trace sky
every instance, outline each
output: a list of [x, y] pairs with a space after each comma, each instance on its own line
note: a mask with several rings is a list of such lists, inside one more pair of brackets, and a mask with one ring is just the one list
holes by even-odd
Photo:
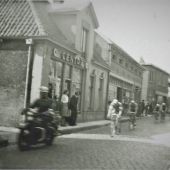
[[146, 64], [152, 64], [170, 73], [170, 0], [91, 0], [93, 4], [99, 23], [98, 31], [100, 32], [109, 38], [137, 61], [139, 61], [142, 56]]

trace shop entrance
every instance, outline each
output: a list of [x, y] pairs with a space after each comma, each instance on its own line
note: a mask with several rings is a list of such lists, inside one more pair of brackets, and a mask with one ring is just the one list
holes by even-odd
[[70, 97], [71, 93], [71, 80], [70, 79], [66, 79], [64, 85], [64, 90], [68, 90], [69, 94]]
[[118, 87], [117, 88], [117, 98], [119, 102], [122, 102], [122, 88]]

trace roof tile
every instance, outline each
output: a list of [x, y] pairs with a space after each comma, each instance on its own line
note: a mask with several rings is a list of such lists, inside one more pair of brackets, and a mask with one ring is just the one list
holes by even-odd
[[41, 32], [39, 29], [34, 17], [30, 6], [28, 1], [26, 0], [18, 1], [20, 0], [1, 0], [0, 3], [0, 36], [5, 37], [14, 37], [21, 36], [25, 37], [30, 36], [37, 36], [44, 35], [44, 32]]

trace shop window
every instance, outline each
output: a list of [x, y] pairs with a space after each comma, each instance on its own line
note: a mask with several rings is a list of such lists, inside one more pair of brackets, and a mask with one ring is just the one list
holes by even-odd
[[66, 64], [64, 68], [64, 89], [62, 90], [68, 90], [69, 92], [69, 98], [71, 94], [71, 78], [72, 70], [72, 66]]
[[58, 99], [61, 95], [61, 83], [62, 79], [61, 81], [62, 77], [63, 65], [61, 62], [56, 62], [56, 63], [55, 67], [56, 65], [55, 70], [55, 94]]

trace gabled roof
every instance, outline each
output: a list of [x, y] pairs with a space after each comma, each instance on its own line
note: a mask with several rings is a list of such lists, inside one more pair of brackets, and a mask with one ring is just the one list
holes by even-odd
[[39, 27], [36, 21], [32, 12], [32, 10], [28, 1], [26, 0], [0, 0], [0, 37], [18, 37], [18, 36], [22, 37], [39, 36], [43, 36], [45, 35], [45, 31], [43, 29], [39, 29]]
[[98, 20], [94, 9], [93, 6], [93, 5], [90, 0], [64, 0], [64, 3], [63, 3], [59, 5], [55, 5], [54, 3], [53, 7], [53, 11], [52, 12], [57, 13], [61, 12], [59, 13], [76, 12], [77, 12], [82, 10], [86, 8], [89, 8], [90, 12], [90, 13], [92, 17], [93, 23], [94, 21], [95, 28], [98, 28], [99, 26]]
[[169, 77], [170, 75], [170, 74], [162, 69], [152, 64], [142, 64], [142, 65], [146, 70], [147, 67], [151, 67], [164, 73], [168, 75]]
[[51, 10], [51, 4], [47, 1], [43, 0], [45, 1], [19, 0], [0, 0], [0, 38], [27, 38], [31, 37], [32, 38], [45, 39], [49, 40], [70, 50], [75, 53], [79, 52], [78, 51], [74, 49], [73, 45], [72, 45], [62, 32], [57, 26], [53, 20], [51, 15], [49, 15], [49, 10]]
[[69, 40], [62, 32], [57, 26], [54, 21], [54, 17], [48, 13], [52, 9], [47, 7], [49, 7], [49, 5], [48, 3], [32, 2], [34, 11], [36, 11], [37, 16], [41, 22], [41, 24], [42, 24], [45, 31], [46, 31], [47, 37], [56, 42], [59, 42], [61, 44], [66, 45], [66, 46], [71, 48], [73, 49], [74, 47]]

